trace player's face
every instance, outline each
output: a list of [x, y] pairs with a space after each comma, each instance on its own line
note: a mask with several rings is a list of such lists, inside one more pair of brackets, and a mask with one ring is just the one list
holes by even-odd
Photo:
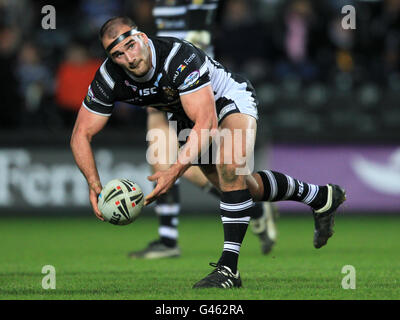
[[[152, 65], [151, 60], [151, 51], [148, 44], [148, 39], [144, 32], [136, 35], [128, 37], [111, 49], [110, 55], [115, 63], [116, 63], [132, 74], [139, 77], [144, 76], [150, 69]], [[112, 43], [114, 39], [105, 38], [103, 41], [103, 45], [105, 48]], [[120, 30], [119, 34], [122, 34], [130, 30], [131, 28], [127, 26], [123, 26]]]

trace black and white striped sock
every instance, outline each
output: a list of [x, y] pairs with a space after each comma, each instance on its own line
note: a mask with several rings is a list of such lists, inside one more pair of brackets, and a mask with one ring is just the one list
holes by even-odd
[[224, 232], [224, 244], [223, 251], [218, 263], [225, 266], [229, 267], [233, 273], [236, 273], [240, 248], [245, 235], [254, 206], [254, 204], [250, 193], [248, 189], [234, 191], [222, 192], [221, 196], [220, 209]]
[[[261, 202], [255, 202], [254, 205], [254, 210], [253, 208], [251, 219], [258, 219], [262, 217], [264, 212], [263, 205]], [[208, 182], [205, 186], [202, 187], [202, 190], [214, 196], [219, 198], [221, 197], [221, 193], [212, 183]]]
[[178, 226], [179, 220], [178, 218], [180, 210], [179, 193], [179, 184], [175, 183], [168, 193], [163, 195], [157, 199], [155, 210], [159, 218], [160, 226], [159, 224], [158, 232], [162, 243], [169, 247], [174, 247], [177, 245], [178, 233]]
[[270, 201], [272, 202], [286, 200], [290, 200], [304, 203], [310, 206], [314, 209], [318, 209], [324, 206], [327, 200], [327, 187], [307, 183], [293, 178], [285, 174], [268, 170], [264, 170], [258, 172], [258, 173], [262, 179], [264, 187], [264, 196], [263, 201]]

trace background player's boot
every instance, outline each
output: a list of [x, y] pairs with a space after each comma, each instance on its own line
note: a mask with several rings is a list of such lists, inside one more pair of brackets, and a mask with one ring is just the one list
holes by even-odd
[[334, 231], [333, 230], [335, 213], [336, 209], [346, 200], [345, 190], [338, 185], [328, 184], [328, 192], [327, 201], [324, 207], [317, 210], [313, 210], [314, 221], [315, 225], [314, 235], [314, 239], [313, 243], [315, 248], [320, 248], [326, 244], [329, 238], [333, 235]]
[[275, 223], [276, 218], [278, 217], [278, 213], [277, 209], [275, 205], [269, 202], [263, 202], [263, 214], [260, 218], [256, 219], [252, 218], [250, 221], [250, 226], [253, 233], [258, 236], [261, 244], [261, 249], [263, 254], [268, 254], [272, 249], [272, 248], [276, 242], [277, 235], [277, 231]]
[[161, 240], [156, 240], [152, 242], [144, 249], [139, 251], [134, 251], [129, 253], [128, 255], [130, 258], [137, 259], [156, 259], [160, 258], [179, 257], [181, 253], [179, 246], [177, 245], [173, 247], [169, 247], [164, 244]]
[[211, 266], [215, 268], [211, 273], [201, 280], [194, 285], [193, 288], [223, 288], [225, 289], [237, 287], [241, 287], [242, 285], [240, 275], [238, 270], [234, 275], [230, 268], [226, 266], [221, 265], [214, 263], [210, 263], [210, 267]]

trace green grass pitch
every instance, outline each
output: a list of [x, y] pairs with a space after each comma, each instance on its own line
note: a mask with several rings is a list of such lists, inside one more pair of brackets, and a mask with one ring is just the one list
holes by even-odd
[[[182, 213], [179, 227], [182, 256], [178, 258], [146, 261], [127, 259], [129, 250], [140, 249], [157, 236], [157, 222], [155, 218], [142, 216], [133, 224], [121, 227], [101, 222], [94, 218], [0, 218], [1, 251], [0, 262], [0, 299], [150, 299], [155, 300], [174, 299], [235, 299], [239, 300], [254, 299], [258, 300], [283, 299], [400, 299], [400, 217], [345, 217], [342, 213], [336, 218], [335, 235], [329, 240], [328, 245], [318, 250], [312, 246], [313, 228], [313, 217], [282, 217], [278, 220], [279, 236], [277, 245], [269, 255], [263, 256], [260, 252], [258, 240], [249, 229], [242, 246], [239, 266], [244, 288], [229, 290], [210, 289], [193, 290], [192, 285], [213, 270], [207, 262], [217, 262], [223, 243], [222, 225], [218, 216], [186, 216]], [[44, 265], [53, 265], [56, 270], [56, 290], [44, 290], [41, 285], [44, 276], [41, 272]], [[344, 290], [341, 285], [344, 276], [341, 272], [344, 265], [353, 265], [356, 271], [356, 289]]]

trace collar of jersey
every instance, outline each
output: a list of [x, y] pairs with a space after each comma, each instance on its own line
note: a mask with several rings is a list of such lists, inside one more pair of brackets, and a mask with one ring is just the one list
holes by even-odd
[[141, 77], [137, 77], [130, 73], [124, 69], [125, 71], [128, 75], [131, 78], [135, 81], [140, 82], [146, 82], [150, 80], [153, 76], [155, 72], [156, 68], [156, 52], [152, 41], [149, 38], [148, 42], [151, 50], [152, 56], [152, 66], [148, 73]]

